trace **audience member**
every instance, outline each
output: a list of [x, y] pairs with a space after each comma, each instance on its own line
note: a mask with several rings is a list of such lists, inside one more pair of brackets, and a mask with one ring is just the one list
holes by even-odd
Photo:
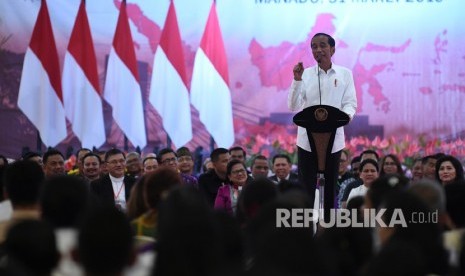
[[243, 223], [247, 223], [257, 215], [262, 207], [273, 200], [278, 196], [278, 191], [275, 184], [270, 180], [266, 178], [258, 178], [247, 184], [243, 189], [240, 195], [239, 194], [237, 216], [241, 221]]
[[246, 152], [243, 148], [239, 146], [236, 146], [229, 149], [230, 160], [238, 160], [244, 163], [246, 162]]
[[251, 168], [251, 173], [253, 178], [255, 179], [263, 177], [268, 177], [269, 171], [269, 167], [268, 160], [265, 156], [261, 155], [258, 155], [252, 159]]
[[412, 194], [404, 192], [395, 192], [387, 196], [381, 205], [385, 210], [381, 218], [386, 226], [378, 225], [377, 230], [377, 235], [381, 243], [381, 247], [379, 252], [370, 263], [365, 275], [425, 275], [430, 274], [443, 275], [447, 273], [447, 257], [443, 248], [439, 229], [433, 221], [426, 221], [419, 223], [415, 219], [420, 213], [427, 217], [431, 215], [431, 211], [419, 198]]
[[127, 206], [126, 215], [130, 221], [138, 217], [147, 212], [148, 208], [145, 201], [144, 196], [144, 182], [147, 178], [147, 173], [141, 176], [143, 177], [138, 178], [136, 182], [133, 186], [129, 197], [127, 202]]
[[78, 247], [74, 258], [82, 265], [86, 275], [121, 275], [124, 269], [131, 266], [135, 260], [135, 251], [133, 247], [133, 241], [131, 227], [124, 214], [115, 208], [104, 206], [106, 207], [96, 209], [87, 215], [79, 229], [78, 242]]
[[135, 183], [135, 179], [129, 176], [125, 176], [125, 156], [123, 152], [118, 149], [110, 149], [105, 156], [105, 160], [109, 173], [96, 180], [91, 182], [91, 190], [100, 201], [104, 205], [116, 206], [119, 210], [126, 211], [126, 203], [129, 198], [132, 187]]
[[126, 174], [136, 179], [142, 175], [143, 170], [142, 166], [142, 162], [140, 154], [137, 152], [131, 152], [127, 154], [126, 159]]
[[[344, 209], [347, 203], [347, 200], [352, 189], [356, 188], [362, 185], [364, 183], [363, 182], [360, 178], [360, 165], [359, 168], [359, 177], [354, 179], [352, 182], [350, 182], [346, 185], [341, 198], [340, 199], [340, 206]], [[365, 160], [370, 159], [374, 160], [378, 163], [379, 156], [376, 151], [372, 150], [364, 150], [360, 155], [360, 162], [362, 162]]]
[[[465, 196], [465, 180], [461, 180], [449, 184], [444, 187], [446, 199], [446, 210], [448, 215], [451, 220], [451, 228], [443, 234], [445, 248], [449, 251], [449, 263], [454, 271], [458, 271], [460, 264], [459, 258], [465, 256], [465, 251], [463, 251], [465, 243], [464, 239], [465, 235], [465, 206], [464, 202]], [[462, 263], [462, 270], [465, 270], [464, 263]], [[463, 275], [462, 273], [457, 275]]]
[[148, 210], [133, 220], [131, 224], [136, 236], [142, 236], [152, 238], [157, 238], [158, 234], [157, 235], [158, 213], [159, 205], [163, 198], [166, 198], [170, 189], [174, 187], [182, 184], [182, 180], [179, 174], [170, 168], [163, 167], [150, 174], [146, 175], [145, 181], [137, 184], [138, 185], [142, 185], [142, 193], [145, 204]]
[[28, 160], [36, 162], [42, 167], [43, 165], [43, 161], [42, 157], [39, 153], [35, 152], [33, 152], [29, 151], [22, 156], [21, 160]]
[[236, 214], [238, 201], [239, 196], [247, 180], [247, 171], [245, 165], [242, 161], [236, 159], [232, 159], [227, 166], [227, 185], [219, 187], [215, 201], [214, 206], [215, 209], [223, 210], [224, 211], [231, 215]]
[[422, 158], [417, 158], [416, 160], [415, 158], [413, 165], [411, 169], [412, 178], [412, 182], [418, 181], [419, 180], [423, 178], [422, 163]]
[[156, 157], [145, 157], [143, 160], [142, 165], [143, 163], [143, 174], [147, 174], [147, 173], [155, 171], [158, 167], [159, 165]]
[[297, 174], [292, 172], [291, 170], [292, 168], [292, 164], [291, 160], [289, 156], [285, 154], [276, 154], [272, 159], [272, 166], [274, 174], [268, 178], [273, 181], [277, 184], [281, 181], [283, 180], [287, 180], [294, 183], [295, 185], [299, 185], [299, 181], [298, 176]]
[[229, 159], [229, 151], [224, 148], [218, 148], [213, 150], [210, 156], [214, 168], [199, 176], [199, 189], [204, 195], [211, 207], [215, 206], [214, 205], [217, 194], [219, 188], [224, 185], [227, 180], [227, 167]]
[[170, 148], [163, 148], [158, 154], [158, 163], [162, 166], [171, 168], [179, 173], [182, 179], [184, 185], [188, 185], [193, 186], [197, 188], [198, 186], [198, 182], [197, 178], [191, 175], [188, 175], [179, 171], [178, 168], [178, 159], [176, 153]]
[[43, 167], [45, 175], [46, 178], [58, 175], [62, 175], [65, 174], [64, 159], [64, 158], [63, 154], [59, 151], [55, 149], [50, 149], [46, 152], [45, 152], [42, 158], [43, 160]]
[[6, 258], [2, 264], [4, 271], [0, 271], [1, 275], [21, 276], [34, 275], [42, 276], [51, 275], [52, 270], [56, 267], [60, 257], [56, 245], [56, 241], [52, 227], [45, 222], [35, 220], [25, 219], [12, 226], [8, 232], [4, 245]]
[[57, 248], [61, 256], [59, 263], [54, 271], [54, 275], [82, 275], [82, 270], [78, 264], [72, 259], [72, 252], [77, 245], [78, 226], [85, 215], [91, 206], [90, 193], [85, 180], [76, 176], [64, 175], [48, 179], [44, 184], [40, 199], [41, 213], [42, 219], [50, 224], [55, 230]]
[[365, 195], [367, 191], [370, 187], [373, 182], [373, 181], [377, 179], [379, 175], [379, 169], [378, 164], [375, 160], [371, 159], [367, 159], [363, 161], [362, 162], [360, 166], [360, 179], [362, 180], [363, 184], [351, 190], [347, 200], [347, 204], [350, 202], [351, 198], [355, 197], [356, 196], [365, 196]]
[[167, 275], [182, 275], [201, 276], [220, 275], [226, 267], [222, 268], [221, 252], [217, 229], [214, 222], [214, 218], [208, 206], [198, 190], [190, 186], [182, 186], [174, 189], [170, 192], [168, 196], [160, 205], [158, 221], [158, 232], [157, 255], [153, 273], [152, 275], [162, 276]]
[[186, 147], [180, 147], [176, 152], [176, 153], [178, 160], [178, 170], [182, 173], [190, 176], [194, 176], [194, 160], [193, 155], [190, 150]]
[[441, 183], [442, 185], [446, 185], [455, 181], [464, 180], [464, 171], [462, 165], [458, 159], [450, 155], [444, 155], [438, 159], [436, 163], [435, 175], [435, 179]]
[[210, 157], [209, 157], [205, 159], [202, 166], [202, 173], [204, 173], [208, 172], [208, 171], [213, 169], [214, 167]]
[[405, 175], [403, 170], [402, 165], [398, 157], [394, 154], [388, 154], [382, 158], [380, 164], [380, 176], [383, 176], [387, 174], [396, 174], [401, 176]]
[[[339, 169], [338, 174], [338, 178], [337, 182], [338, 186], [336, 190], [336, 206], [337, 208], [341, 208], [341, 204], [342, 196], [348, 184], [358, 179], [352, 175], [354, 174], [350, 171], [348, 169], [349, 152], [346, 150], [342, 150], [341, 153]], [[359, 175], [357, 171], [357, 177]], [[358, 172], [358, 168], [357, 166], [357, 170]]]
[[100, 168], [102, 162], [97, 154], [90, 152], [89, 151], [82, 159], [82, 174], [83, 176], [89, 183], [99, 178], [101, 173]]
[[436, 180], [436, 163], [438, 159], [444, 155], [443, 153], [436, 153], [438, 154], [430, 155], [426, 156], [422, 158], [422, 166], [423, 178], [427, 178], [432, 180]]
[[0, 222], [0, 243], [4, 241], [6, 233], [11, 226], [20, 221], [26, 219], [39, 219], [40, 215], [39, 210], [39, 194], [44, 177], [44, 172], [40, 166], [36, 162], [30, 161], [25, 161], [21, 160], [8, 165], [4, 173], [4, 193], [6, 198], [10, 200], [13, 208], [13, 212], [10, 219], [2, 222]]

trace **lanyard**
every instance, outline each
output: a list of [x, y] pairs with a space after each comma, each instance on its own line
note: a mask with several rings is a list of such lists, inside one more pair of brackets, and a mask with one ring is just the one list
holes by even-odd
[[118, 193], [114, 193], [114, 198], [115, 200], [118, 199], [119, 196], [121, 192], [123, 187], [124, 187], [124, 183], [123, 181], [119, 189]]

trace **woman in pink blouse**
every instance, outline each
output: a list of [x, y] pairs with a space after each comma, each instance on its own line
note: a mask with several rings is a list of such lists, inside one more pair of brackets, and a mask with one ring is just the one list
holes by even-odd
[[215, 201], [214, 208], [217, 209], [223, 210], [230, 214], [234, 214], [236, 213], [238, 198], [241, 191], [246, 182], [247, 178], [247, 171], [244, 163], [240, 161], [236, 160], [231, 160], [227, 166], [227, 176], [228, 182], [223, 184], [219, 189]]

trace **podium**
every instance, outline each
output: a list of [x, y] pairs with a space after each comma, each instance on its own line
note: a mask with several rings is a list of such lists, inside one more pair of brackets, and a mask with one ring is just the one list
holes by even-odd
[[337, 128], [349, 124], [350, 118], [347, 114], [335, 107], [326, 105], [315, 105], [304, 109], [298, 113], [293, 117], [293, 121], [296, 125], [306, 129], [311, 149], [315, 154], [317, 158], [317, 162], [318, 166], [317, 171], [317, 187], [319, 191], [319, 208], [324, 210], [324, 195], [325, 179], [324, 175], [327, 157], [331, 155], [333, 145]]

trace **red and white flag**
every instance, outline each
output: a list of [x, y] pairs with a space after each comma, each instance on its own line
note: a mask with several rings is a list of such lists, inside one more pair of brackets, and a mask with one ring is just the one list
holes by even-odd
[[63, 79], [63, 89], [64, 103], [66, 115], [71, 122], [73, 131], [81, 142], [82, 146], [86, 148], [99, 147], [105, 142], [105, 132], [103, 116], [102, 102], [100, 93], [96, 59], [93, 43], [85, 7], [84, 0], [82, 0], [77, 15], [75, 23], [65, 57], [62, 81]]
[[67, 137], [65, 113], [63, 106], [63, 102], [59, 61], [46, 1], [42, 0], [41, 5], [34, 28], [29, 46], [25, 54], [18, 98], [18, 106], [38, 130], [43, 143], [47, 146], [55, 146]]
[[147, 142], [143, 110], [142, 95], [139, 83], [139, 77], [136, 57], [126, 9], [126, 1], [122, 1], [120, 8], [120, 12], [114, 37], [108, 61], [104, 94], [104, 98], [112, 107], [113, 117], [121, 129], [132, 144], [141, 148], [145, 147]]
[[155, 54], [149, 100], [152, 105], [156, 108], [163, 120], [163, 126], [170, 138], [177, 147], [181, 147], [187, 143], [192, 139], [192, 132], [191, 113], [184, 57], [179, 29], [177, 21], [176, 13], [173, 1], [171, 1], [163, 30], [161, 36], [160, 43]]
[[191, 87], [191, 103], [199, 110], [200, 119], [219, 147], [229, 148], [234, 142], [234, 132], [232, 110], [231, 97], [229, 87], [229, 83], [227, 59], [221, 33], [215, 6], [215, 2], [213, 2], [199, 49], [196, 54]]

